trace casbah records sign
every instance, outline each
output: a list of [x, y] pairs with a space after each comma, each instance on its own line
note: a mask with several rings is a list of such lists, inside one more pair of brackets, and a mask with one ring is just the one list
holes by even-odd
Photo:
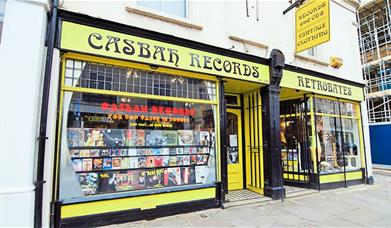
[[364, 98], [363, 88], [333, 81], [308, 75], [290, 71], [284, 70], [282, 79], [280, 85], [281, 87], [302, 90], [318, 94], [330, 96], [352, 100], [358, 101], [362, 101]]
[[67, 50], [109, 57], [126, 60], [150, 64], [195, 72], [203, 73], [255, 82], [269, 84], [268, 66], [257, 63], [197, 50], [167, 43], [139, 37], [135, 36], [68, 22], [63, 20], [61, 35], [61, 48]]

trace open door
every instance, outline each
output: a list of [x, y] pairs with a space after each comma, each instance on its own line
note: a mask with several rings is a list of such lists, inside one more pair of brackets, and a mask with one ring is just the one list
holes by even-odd
[[236, 190], [243, 189], [243, 165], [242, 142], [242, 136], [241, 109], [227, 109], [227, 127], [226, 132], [227, 154], [228, 176], [228, 190]]

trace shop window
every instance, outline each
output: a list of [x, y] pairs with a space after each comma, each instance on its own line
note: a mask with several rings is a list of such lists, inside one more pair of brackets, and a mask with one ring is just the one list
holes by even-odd
[[343, 172], [345, 168], [346, 171], [361, 169], [360, 150], [360, 143], [357, 113], [358, 109], [358, 105], [350, 102], [341, 102], [333, 100], [315, 98], [316, 123], [318, 154], [320, 161], [320, 170], [321, 174], [324, 173]]
[[[216, 142], [215, 136], [216, 108], [214, 104], [148, 98], [148, 94], [156, 95], [186, 97], [209, 99], [214, 97], [215, 82], [174, 76], [131, 69], [140, 76], [136, 79], [133, 74], [129, 83], [129, 69], [87, 62], [68, 60], [66, 64], [66, 85], [86, 89], [86, 92], [77, 92], [65, 91], [63, 97], [62, 112], [60, 182], [60, 200], [75, 202], [86, 199], [99, 199], [107, 197], [126, 196], [181, 190], [215, 185], [216, 177]], [[106, 91], [117, 91], [145, 93], [145, 97], [134, 96], [97, 94]], [[182, 87], [178, 88], [179, 83]]]
[[116, 67], [109, 65], [73, 60], [67, 60], [66, 63], [65, 82], [65, 86], [103, 90], [123, 92], [142, 94], [158, 95], [168, 97], [175, 97], [206, 100], [215, 100], [216, 94], [215, 84], [208, 81], [197, 79], [183, 77], [130, 68], [120, 67]]
[[4, 16], [5, 10], [6, 0], [0, 0], [0, 42], [1, 44], [2, 30], [3, 30]]
[[163, 12], [169, 14], [184, 18], [187, 16], [186, 13], [186, 0], [172, 0], [168, 1], [162, 0], [155, 0], [151, 1], [141, 0], [137, 0], [137, 5], [147, 8]]

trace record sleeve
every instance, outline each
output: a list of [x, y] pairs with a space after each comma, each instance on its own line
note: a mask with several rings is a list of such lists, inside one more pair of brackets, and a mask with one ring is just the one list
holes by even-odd
[[137, 129], [136, 132], [136, 146], [145, 146], [145, 131], [140, 129]]
[[77, 172], [82, 171], [82, 169], [83, 159], [74, 159], [73, 158], [72, 163], [73, 170]]
[[84, 130], [85, 129], [77, 128], [68, 128], [67, 131], [68, 146], [71, 147], [77, 147], [84, 146], [85, 141]]
[[83, 159], [83, 170], [81, 171], [91, 171], [92, 169], [92, 158], [85, 158], [87, 159]]
[[135, 185], [135, 189], [139, 190], [141, 189], [145, 189], [146, 187], [146, 172], [143, 170], [137, 170], [136, 172], [135, 170], [136, 180]]
[[85, 149], [81, 150], [80, 151], [80, 157], [90, 157], [90, 153], [91, 155], [90, 150], [86, 149]]
[[195, 167], [196, 179], [196, 183], [206, 183], [207, 178], [208, 174], [208, 170], [209, 171], [207, 166], [197, 166]]
[[103, 158], [103, 170], [111, 170], [112, 168], [112, 158]]
[[194, 145], [201, 145], [200, 140], [201, 136], [200, 138], [200, 131], [194, 131]]
[[104, 136], [104, 131], [100, 129], [96, 128], [91, 128], [93, 129], [86, 129], [84, 130], [85, 140], [84, 146], [89, 146], [87, 147], [94, 146], [107, 146], [105, 145]]
[[125, 146], [125, 130], [123, 129], [105, 129], [104, 132], [104, 141], [106, 146], [110, 147], [114, 147]]
[[141, 168], [147, 167], [147, 161], [146, 157], [138, 157], [138, 167]]
[[161, 167], [162, 165], [163, 160], [163, 156], [155, 156], [154, 167]]
[[162, 169], [156, 169], [154, 170], [147, 170], [146, 173], [146, 187], [149, 188], [155, 188], [162, 187], [163, 185], [163, 176], [164, 170]]
[[155, 167], [155, 156], [147, 156], [146, 159], [146, 167]]
[[80, 154], [80, 150], [72, 149], [70, 149], [69, 152], [71, 158], [74, 158], [81, 157]]
[[90, 150], [90, 155], [88, 156], [93, 157], [99, 157], [100, 155], [100, 150], [92, 149], [94, 150]]
[[129, 169], [130, 165], [130, 158], [128, 157], [123, 157], [119, 158], [121, 159], [121, 165], [120, 169]]
[[161, 149], [159, 148], [155, 148], [153, 149], [152, 150], [152, 155], [160, 155], [161, 153]]
[[203, 159], [203, 155], [195, 155], [197, 156], [197, 160], [196, 164], [199, 165], [203, 165], [204, 164], [203, 161], [204, 163]]
[[197, 155], [191, 155], [190, 158], [190, 164], [193, 165], [197, 164]]
[[81, 173], [83, 174], [78, 174], [80, 186], [82, 191], [84, 195], [92, 195], [97, 193], [98, 185], [98, 177], [97, 173]]
[[169, 148], [169, 155], [176, 155], [177, 153], [177, 148]]
[[153, 155], [153, 149], [144, 149], [144, 155]]
[[169, 155], [170, 153], [170, 148], [161, 148], [160, 150], [160, 154], [163, 155]]
[[182, 167], [181, 170], [182, 184], [195, 184], [196, 182], [195, 171], [194, 167]]
[[179, 145], [194, 145], [194, 140], [193, 131], [191, 130], [178, 130], [178, 137]]
[[122, 191], [133, 190], [135, 189], [136, 179], [135, 171], [128, 171], [124, 173], [119, 173], [117, 177], [117, 191]]
[[176, 148], [176, 154], [183, 154], [184, 152], [184, 148]]
[[101, 158], [94, 158], [93, 161], [93, 170], [102, 170], [103, 168], [103, 159]]
[[117, 157], [113, 157], [115, 158], [112, 158], [112, 169], [121, 169], [121, 158]]
[[145, 150], [146, 149], [137, 149], [137, 155], [140, 156], [146, 155]]
[[99, 182], [98, 189], [100, 193], [109, 193], [116, 192], [117, 190], [117, 176], [118, 172], [106, 172], [104, 173], [100, 173], [99, 176]]
[[137, 156], [138, 154], [137, 149], [128, 149], [128, 156]]
[[136, 146], [137, 136], [137, 131], [134, 129], [126, 129], [125, 132], [125, 138], [126, 146]]
[[183, 164], [184, 165], [190, 165], [190, 155], [184, 155], [182, 156], [183, 160], [182, 162]]
[[178, 145], [178, 135], [177, 131], [173, 130], [165, 130], [163, 131], [162, 132], [163, 138], [164, 140], [163, 145], [167, 145], [172, 146]]
[[167, 186], [177, 186], [182, 184], [181, 174], [181, 170], [178, 166], [178, 168], [169, 168], [165, 169], [167, 170], [165, 177], [166, 179], [167, 177], [167, 182], [165, 179], [165, 183], [167, 183]]
[[200, 145], [204, 145], [206, 146], [210, 145], [210, 135], [208, 131], [200, 131]]
[[121, 149], [112, 149], [108, 150], [110, 151], [110, 156], [114, 157], [119, 156], [120, 156], [121, 152]]
[[127, 149], [120, 149], [120, 156], [129, 156], [129, 150]]
[[197, 148], [193, 147], [186, 147], [188, 148], [184, 148], [184, 154], [188, 154], [186, 155], [192, 154], [196, 154], [197, 152]]
[[170, 156], [169, 159], [169, 166], [176, 166], [177, 165], [176, 156]]
[[139, 166], [139, 158], [137, 157], [130, 157], [129, 160], [129, 168], [134, 169], [134, 168], [138, 168]]
[[111, 153], [109, 149], [103, 149], [100, 151], [100, 155], [101, 157], [110, 156], [110, 152]]
[[166, 167], [169, 166], [169, 158], [171, 157], [167, 156], [162, 156], [162, 166]]
[[161, 130], [147, 130], [146, 133], [146, 146], [159, 146], [163, 145], [164, 141], [163, 135]]
[[176, 165], [179, 166], [183, 165], [183, 156], [176, 156]]

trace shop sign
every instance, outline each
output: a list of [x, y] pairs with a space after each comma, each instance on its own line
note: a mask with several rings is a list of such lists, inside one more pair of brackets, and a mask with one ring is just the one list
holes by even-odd
[[133, 61], [167, 67], [195, 72], [203, 73], [255, 82], [269, 84], [269, 79], [268, 66], [257, 63], [197, 50], [167, 43], [111, 31], [78, 24], [65, 21], [63, 21], [61, 35], [61, 48], [68, 50], [97, 55]]
[[296, 12], [296, 51], [297, 53], [321, 44], [330, 40], [330, 19], [329, 0], [311, 0], [306, 4], [299, 8]]
[[336, 97], [352, 100], [361, 101], [364, 99], [363, 92], [363, 88], [333, 81], [325, 79], [307, 75], [295, 72], [284, 70], [283, 75], [280, 86], [286, 88], [301, 90], [312, 92], [319, 94]]

